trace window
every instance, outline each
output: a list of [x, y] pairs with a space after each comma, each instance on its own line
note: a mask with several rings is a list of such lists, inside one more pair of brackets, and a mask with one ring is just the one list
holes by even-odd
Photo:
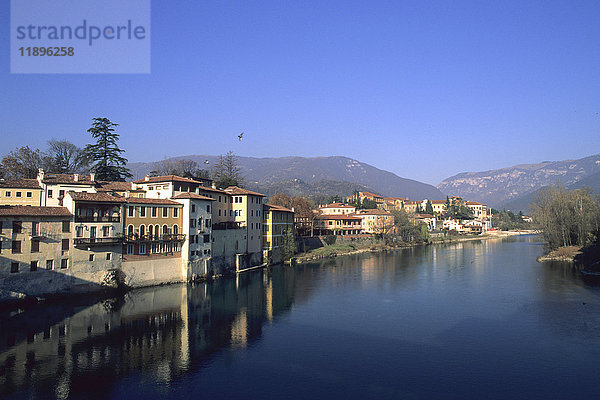
[[69, 239], [62, 239], [62, 251], [68, 251], [69, 249]]
[[59, 190], [59, 198], [60, 198], [64, 197], [65, 191], [63, 190]]
[[3, 221], [0, 221], [0, 235], [2, 233], [3, 223]]
[[178, 210], [177, 208], [173, 208], [173, 218], [177, 218], [178, 216]]
[[32, 253], [37, 252], [39, 252], [39, 248], [40, 240], [38, 239], [32, 239], [31, 242], [31, 251]]
[[222, 202], [222, 197], [220, 194], [218, 197], [218, 202]]
[[196, 226], [196, 220], [194, 219], [190, 219], [190, 226], [191, 228], [195, 228]]
[[106, 260], [111, 260], [112, 258], [112, 253], [107, 253], [106, 256]]
[[153, 217], [157, 217], [158, 212], [158, 208], [156, 207], [152, 207], [151, 216]]
[[52, 198], [53, 196], [53, 190], [48, 190], [47, 193], [48, 198]]
[[53, 270], [54, 266], [54, 260], [46, 260], [46, 269], [49, 270]]
[[195, 210], [196, 212], [195, 207], [196, 209], [195, 204], [191, 204], [191, 212], [195, 212]]
[[211, 212], [210, 209], [210, 205], [208, 205], [206, 206], [206, 210], [209, 214]]
[[26, 197], [28, 198], [32, 198], [32, 192], [26, 192]]
[[134, 253], [134, 245], [132, 244], [128, 244], [127, 247], [127, 254], [130, 255]]
[[218, 216], [221, 216], [222, 211], [220, 208], [218, 211]]
[[63, 269], [67, 269], [68, 267], [68, 261], [70, 260], [66, 259], [61, 259], [61, 267], [59, 268]]
[[6, 191], [5, 193], [5, 197], [11, 197], [11, 192], [10, 191]]
[[62, 221], [62, 232], [65, 233], [69, 233], [70, 231], [70, 221]]
[[210, 235], [206, 234], [204, 235], [203, 236], [203, 242], [205, 243], [209, 243], [210, 241]]
[[32, 236], [38, 236], [40, 232], [39, 227], [39, 222], [32, 222]]
[[168, 209], [167, 207], [163, 207], [163, 211], [162, 214], [163, 218], [167, 218], [168, 216]]
[[110, 226], [104, 226], [102, 227], [103, 237], [109, 237], [110, 233]]
[[146, 207], [144, 206], [140, 206], [140, 217], [146, 217]]
[[15, 194], [17, 198], [21, 198], [22, 196], [22, 192], [16, 192]]
[[94, 254], [89, 254], [89, 259], [90, 263], [92, 261], [94, 261]]
[[15, 240], [16, 241], [12, 241], [12, 253], [16, 254], [21, 253], [21, 241]]
[[208, 228], [209, 227], [211, 227], [211, 219], [206, 219], [206, 224], [204, 225]]
[[18, 273], [19, 267], [19, 263], [17, 262], [12, 262], [11, 264], [11, 268], [10, 272], [13, 273]]
[[128, 216], [130, 217], [134, 217], [134, 206], [129, 206], [128, 209]]
[[20, 221], [13, 221], [13, 233], [22, 233], [22, 222]]
[[131, 238], [134, 236], [134, 227], [133, 225], [129, 225], [127, 229], [127, 235], [130, 239]]
[[76, 226], [76, 237], [80, 238], [84, 236], [84, 227], [82, 226]]
[[139, 253], [142, 254], [146, 254], [146, 244], [143, 243], [139, 245]]

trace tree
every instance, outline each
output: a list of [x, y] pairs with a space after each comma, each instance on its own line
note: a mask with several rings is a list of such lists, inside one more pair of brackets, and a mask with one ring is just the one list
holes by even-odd
[[294, 200], [289, 196], [285, 194], [281, 193], [278, 193], [274, 195], [269, 199], [269, 204], [285, 207], [290, 209], [294, 207]]
[[364, 209], [376, 209], [377, 207], [377, 203], [373, 200], [367, 199], [369, 198], [364, 198], [364, 199], [361, 206]]
[[89, 161], [86, 156], [84, 150], [66, 140], [61, 140], [51, 139], [48, 143], [48, 150], [45, 155], [46, 163], [45, 169], [50, 172], [70, 174], [79, 172], [83, 172], [85, 168], [89, 165]]
[[44, 166], [43, 158], [42, 155], [38, 149], [32, 150], [27, 145], [16, 149], [12, 151], [1, 160], [0, 166], [6, 179], [33, 179], [37, 177], [38, 170]]
[[425, 213], [433, 215], [434, 213], [434, 212], [431, 201], [429, 200], [427, 200], [425, 208]]
[[530, 206], [533, 213], [534, 220], [542, 232], [542, 236], [551, 248], [576, 245], [581, 246], [597, 241], [600, 234], [600, 199], [594, 199], [589, 189], [566, 190], [561, 186], [557, 185], [541, 189], [538, 193], [535, 200]]
[[243, 185], [243, 178], [241, 174], [241, 169], [238, 164], [236, 156], [232, 151], [228, 151], [224, 156], [220, 154], [219, 160], [213, 169], [213, 177], [215, 184], [218, 188], [225, 188], [231, 186], [239, 186]]
[[106, 118], [93, 118], [92, 127], [87, 130], [96, 141], [96, 144], [89, 144], [84, 148], [85, 155], [93, 165], [91, 169], [95, 173], [98, 180], [115, 181], [122, 181], [133, 176], [128, 168], [126, 168], [127, 159], [120, 155], [125, 151], [118, 147], [117, 143], [119, 137], [114, 128], [119, 125]]
[[192, 179], [196, 179], [200, 178], [205, 179], [210, 179], [210, 171], [203, 169], [201, 169], [198, 163], [189, 159], [184, 159], [174, 160], [166, 159], [154, 164], [154, 169], [150, 173], [150, 175], [155, 176], [176, 175]]
[[282, 243], [281, 248], [281, 253], [282, 261], [288, 261], [292, 258], [296, 251], [296, 244], [295, 239], [294, 232], [292, 228], [287, 228], [283, 233]]

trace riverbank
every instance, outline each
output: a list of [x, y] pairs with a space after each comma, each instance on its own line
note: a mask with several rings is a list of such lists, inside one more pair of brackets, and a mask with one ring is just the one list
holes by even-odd
[[370, 253], [381, 252], [430, 244], [446, 244], [477, 240], [482, 240], [503, 238], [513, 236], [531, 234], [537, 233], [535, 231], [525, 230], [520, 231], [492, 231], [479, 235], [460, 235], [454, 236], [446, 235], [434, 236], [430, 238], [429, 242], [409, 243], [403, 243], [396, 245], [389, 245], [384, 243], [368, 244], [361, 245], [352, 243], [338, 244], [334, 244], [321, 247], [296, 255], [293, 260], [293, 263], [298, 264], [307, 263], [335, 257], [365, 253]]

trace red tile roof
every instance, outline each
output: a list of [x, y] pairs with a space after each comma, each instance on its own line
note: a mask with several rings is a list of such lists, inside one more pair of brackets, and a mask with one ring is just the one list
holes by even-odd
[[41, 187], [37, 179], [30, 179], [8, 180], [0, 179], [0, 188], [8, 188], [31, 189], [37, 189], [41, 190]]
[[467, 201], [466, 204], [469, 205], [483, 205], [485, 204], [474, 201]]
[[28, 206], [0, 206], [0, 216], [45, 216], [50, 217], [54, 216], [61, 217], [72, 217], [72, 215], [67, 208], [63, 207], [50, 207]]
[[383, 198], [383, 196], [372, 193], [370, 192], [363, 191], [359, 192], [359, 195], [371, 197]]
[[98, 181], [97, 184], [97, 191], [134, 191], [132, 182], [122, 182], [102, 181]]
[[328, 220], [361, 220], [361, 218], [353, 214], [348, 214], [342, 215], [336, 214], [326, 215], [328, 214], [323, 214], [315, 217], [315, 219]]
[[386, 211], [378, 209], [364, 209], [362, 210], [357, 210], [355, 214], [358, 215], [387, 215], [391, 216], [392, 214]]
[[263, 209], [266, 209], [275, 211], [288, 212], [293, 213], [294, 211], [285, 207], [277, 205], [265, 204], [263, 205]]
[[195, 193], [185, 192], [172, 197], [172, 199], [193, 199], [202, 200], [215, 201], [215, 199], [210, 197], [200, 195]]
[[125, 202], [125, 198], [119, 197], [114, 196], [107, 193], [93, 193], [79, 192], [69, 191], [68, 193], [72, 198], [73, 200], [78, 201], [100, 202], [123, 203]]
[[200, 186], [198, 189], [201, 191], [205, 191], [208, 192], [221, 194], [228, 195], [228, 193], [222, 190], [213, 188], [211, 187], [204, 186]]
[[79, 180], [75, 181], [75, 174], [65, 174], [49, 173], [45, 173], [42, 181], [43, 183], [58, 184], [74, 184], [91, 185], [95, 185], [96, 181], [91, 181], [90, 175], [78, 174], [78, 179]]
[[126, 198], [125, 201], [129, 204], [146, 204], [167, 205], [171, 205], [182, 206], [182, 204], [169, 199], [163, 199], [143, 198], [139, 198], [129, 197], [131, 198]]
[[235, 195], [251, 195], [264, 197], [265, 195], [245, 189], [243, 189], [237, 186], [231, 186], [225, 189], [224, 189], [228, 194]]

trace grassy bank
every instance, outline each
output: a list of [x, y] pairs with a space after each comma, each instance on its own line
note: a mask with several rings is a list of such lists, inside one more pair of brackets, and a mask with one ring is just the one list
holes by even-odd
[[346, 255], [357, 254], [368, 252], [377, 252], [429, 244], [447, 244], [467, 241], [492, 239], [524, 234], [530, 234], [535, 232], [529, 231], [496, 231], [498, 232], [488, 233], [481, 235], [467, 235], [431, 237], [429, 242], [408, 243], [404, 242], [394, 245], [386, 245], [382, 239], [379, 243], [365, 244], [345, 243], [328, 245], [305, 252], [297, 254], [294, 259], [296, 263], [303, 263], [317, 261], [323, 259]]

